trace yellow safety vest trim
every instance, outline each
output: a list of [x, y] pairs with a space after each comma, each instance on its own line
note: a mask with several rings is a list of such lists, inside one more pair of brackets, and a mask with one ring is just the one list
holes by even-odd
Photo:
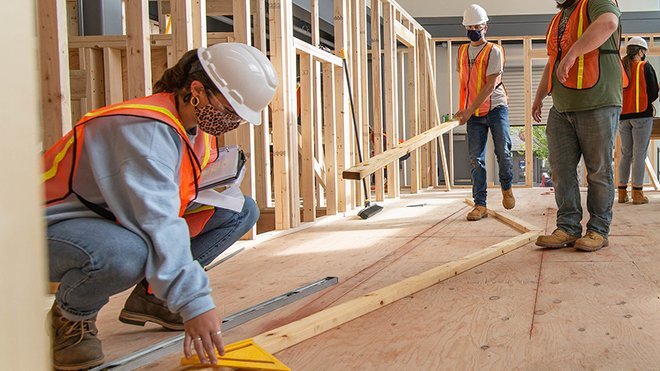
[[74, 142], [74, 138], [72, 136], [67, 142], [62, 150], [56, 155], [54, 159], [53, 164], [50, 169], [42, 174], [42, 180], [43, 182], [47, 181], [51, 179], [56, 175], [59, 164], [64, 158], [68, 150]]
[[640, 112], [640, 71], [641, 67], [643, 64], [642, 63], [638, 63], [636, 69], [636, 112]]
[[211, 147], [210, 140], [210, 135], [204, 132], [202, 132], [204, 136], [205, 144], [205, 151], [203, 160], [201, 168], [204, 169], [207, 165], [209, 161], [210, 157], [210, 145]]
[[[479, 94], [481, 90], [483, 82], [482, 78], [483, 66], [483, 61], [485, 57], [486, 53], [487, 55], [485, 48], [489, 47], [489, 45], [486, 45], [482, 50], [482, 54], [478, 63], [478, 71], [477, 90], [477, 94]], [[479, 116], [479, 106], [475, 111], [475, 115]]]
[[215, 207], [213, 206], [207, 205], [203, 205], [199, 207], [185, 212], [184, 215], [189, 215], [209, 210], [215, 209]]
[[[585, 60], [584, 53], [578, 57], [578, 62], [577, 85], [577, 89], [582, 89], [583, 85], [584, 70], [585, 64]], [[581, 37], [583, 33], [584, 18], [584, 14], [583, 10], [588, 2], [584, 1], [581, 6], [579, 10], [579, 20], [577, 34], [577, 40]]]
[[[105, 109], [87, 113], [83, 117], [94, 117], [117, 110], [129, 108], [150, 110], [164, 114], [174, 122], [185, 132], [185, 129], [181, 122], [176, 118], [172, 112], [162, 107], [143, 104], [123, 104]], [[42, 174], [42, 181], [46, 181], [52, 179], [57, 173], [59, 164], [64, 158], [67, 152], [74, 141], [73, 136], [66, 144], [62, 150], [56, 155], [52, 167]], [[205, 156], [205, 163], [210, 158], [209, 143], [207, 138], [207, 146]]]

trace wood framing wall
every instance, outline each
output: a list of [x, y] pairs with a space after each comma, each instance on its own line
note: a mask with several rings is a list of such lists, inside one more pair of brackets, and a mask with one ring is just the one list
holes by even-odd
[[[48, 66], [42, 97], [42, 108], [49, 115], [44, 120], [43, 148], [47, 149], [87, 111], [124, 100], [150, 94], [153, 83], [188, 50], [221, 42], [240, 42], [254, 45], [269, 56], [280, 78], [280, 84], [260, 127], [247, 125], [225, 135], [223, 142], [240, 144], [248, 156], [249, 169], [242, 186], [243, 193], [254, 198], [262, 210], [275, 213], [275, 229], [289, 229], [322, 216], [349, 211], [364, 204], [365, 196], [360, 183], [342, 178], [342, 172], [359, 162], [357, 146], [359, 142], [365, 160], [439, 124], [433, 64], [435, 57], [430, 35], [393, 0], [334, 0], [334, 51], [320, 47], [318, 0], [311, 0], [311, 43], [295, 38], [293, 30], [293, 5], [291, 0], [159, 0], [159, 24], [148, 19], [147, 0], [125, 0], [125, 34], [112, 36], [78, 36], [77, 1], [68, 0], [63, 4], [41, 7], [39, 16], [48, 21], [40, 24], [41, 61]], [[438, 157], [446, 164], [444, 147], [439, 157], [434, 142], [415, 149], [404, 165], [411, 177], [403, 182], [398, 158], [368, 179], [376, 200], [399, 196], [402, 186], [415, 193], [424, 188], [438, 185], [437, 166]], [[233, 32], [205, 32], [205, 15], [233, 17]], [[405, 55], [405, 77], [399, 70], [401, 55]], [[349, 78], [353, 100], [354, 118], [349, 97]], [[368, 12], [375, 21], [367, 30]], [[346, 59], [348, 74], [344, 71], [343, 55]], [[245, 237], [254, 238], [255, 229]], [[408, 112], [404, 123], [402, 112]], [[297, 108], [297, 94], [301, 103]]]

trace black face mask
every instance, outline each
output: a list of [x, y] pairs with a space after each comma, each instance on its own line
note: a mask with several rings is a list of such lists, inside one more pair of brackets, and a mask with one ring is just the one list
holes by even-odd
[[647, 54], [643, 53], [640, 59], [642, 60], [640, 61], [645, 61], [646, 57], [646, 55]]
[[483, 30], [467, 30], [467, 36], [471, 41], [475, 42], [481, 40], [483, 36]]

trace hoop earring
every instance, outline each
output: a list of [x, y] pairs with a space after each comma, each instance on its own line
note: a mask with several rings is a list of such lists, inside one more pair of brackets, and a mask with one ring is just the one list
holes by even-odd
[[190, 101], [193, 107], [197, 107], [197, 106], [199, 103], [199, 98], [194, 96], [190, 99]]

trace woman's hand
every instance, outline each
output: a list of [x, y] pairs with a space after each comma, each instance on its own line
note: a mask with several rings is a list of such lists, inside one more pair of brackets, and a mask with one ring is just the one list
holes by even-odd
[[216, 309], [212, 309], [195, 317], [184, 323], [185, 336], [184, 343], [184, 354], [188, 359], [193, 355], [191, 346], [194, 348], [202, 364], [217, 364], [216, 349], [220, 355], [224, 355], [224, 347], [221, 334], [221, 318]]

